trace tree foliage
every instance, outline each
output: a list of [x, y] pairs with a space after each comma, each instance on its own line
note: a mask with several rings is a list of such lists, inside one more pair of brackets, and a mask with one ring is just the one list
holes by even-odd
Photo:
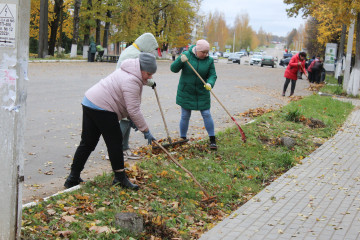
[[207, 40], [210, 44], [211, 46], [215, 46], [215, 43], [217, 43], [220, 51], [224, 51], [226, 43], [229, 37], [229, 29], [226, 25], [224, 14], [217, 11], [213, 12], [215, 13], [209, 13], [208, 17], [207, 15], [206, 23], [204, 27], [204, 36], [205, 34]]

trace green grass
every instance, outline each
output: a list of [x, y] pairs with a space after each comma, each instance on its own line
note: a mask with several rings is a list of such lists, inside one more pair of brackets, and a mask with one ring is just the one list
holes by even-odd
[[[343, 86], [341, 85], [325, 85], [325, 86], [321, 88], [321, 92], [327, 93], [335, 95], [344, 96], [351, 98], [360, 98], [360, 95], [356, 96], [350, 95], [347, 94], [345, 90], [343, 90]], [[335, 77], [327, 75], [325, 80], [327, 83], [334, 84], [338, 84], [338, 80]]]
[[61, 55], [55, 54], [55, 56], [49, 56], [45, 58], [39, 58], [38, 59], [37, 54], [29, 54], [29, 60], [62, 60], [66, 59], [73, 60], [87, 60], [82, 57], [82, 55], [77, 55], [76, 57], [72, 58], [70, 58], [70, 54], [59, 54]]
[[[173, 163], [163, 154], [151, 155], [149, 151], [145, 160], [130, 169], [128, 175], [136, 179], [141, 188], [138, 193], [111, 186], [112, 175], [106, 174], [96, 177], [94, 181], [88, 182], [79, 190], [54, 197], [49, 201], [23, 211], [22, 235], [23, 239], [53, 239], [62, 231], [73, 231], [67, 238], [72, 239], [150, 239], [152, 235], [166, 240], [176, 237], [184, 239], [195, 239], [244, 203], [282, 174], [295, 165], [316, 149], [313, 138], [329, 138], [335, 134], [353, 108], [351, 104], [338, 101], [331, 98], [313, 95], [296, 102], [292, 102], [280, 110], [268, 113], [259, 117], [253, 122], [242, 127], [247, 137], [247, 143], [242, 143], [238, 128], [229, 128], [217, 134], [219, 149], [216, 153], [208, 150], [207, 140], [200, 140], [173, 150], [175, 158], [185, 167], [193, 173], [196, 178], [207, 190], [210, 196], [217, 196], [217, 202], [207, 206], [200, 201], [205, 195], [188, 175]], [[117, 228], [114, 223], [115, 213], [128, 211], [142, 214], [145, 224], [145, 232], [138, 235]], [[312, 129], [295, 119], [312, 117], [321, 120], [326, 124], [325, 128]], [[296, 145], [290, 149], [278, 143], [281, 136], [290, 136], [296, 139]], [[109, 232], [98, 234], [88, 229], [94, 226], [108, 226]], [[68, 216], [72, 215], [77, 222], [68, 222], [62, 219], [64, 215]], [[69, 207], [74, 207], [74, 211], [69, 211]]]

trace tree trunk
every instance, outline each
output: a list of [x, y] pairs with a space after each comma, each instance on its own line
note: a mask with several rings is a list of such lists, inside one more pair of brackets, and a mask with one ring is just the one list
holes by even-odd
[[[105, 24], [104, 34], [103, 37], [103, 41], [104, 53], [106, 56], [107, 52], [108, 44], [108, 39], [110, 26], [110, 22], [108, 20]], [[107, 12], [107, 18], [111, 18], [111, 12], [109, 9]]]
[[75, 0], [74, 6], [74, 10], [73, 29], [73, 36], [71, 50], [70, 57], [76, 57], [77, 53], [77, 46], [79, 35], [79, 21], [80, 23], [79, 13], [81, 4], [81, 0]]
[[62, 36], [63, 22], [63, 13], [64, 12], [60, 11], [60, 19], [59, 23], [60, 25], [59, 34], [59, 38], [57, 44], [57, 53], [58, 57], [60, 57], [59, 54], [61, 55], [62, 40]]
[[39, 40], [38, 57], [41, 58], [45, 58], [45, 57], [48, 53], [48, 0], [41, 0], [40, 5], [40, 15], [39, 34]]
[[351, 58], [352, 54], [353, 40], [354, 30], [355, 24], [355, 20], [353, 20], [350, 25], [348, 34], [347, 49], [345, 66], [345, 70], [343, 82], [343, 90], [347, 91], [348, 85], [349, 85], [350, 77]]
[[[90, 24], [89, 26], [90, 17], [87, 17], [86, 25], [85, 26], [85, 30], [83, 46], [83, 58], [88, 58], [88, 54], [90, 39]], [[92, 0], [87, 0], [87, 9], [89, 12], [92, 8]]]
[[54, 9], [55, 18], [54, 19], [50, 24], [51, 34], [50, 32], [49, 50], [49, 55], [55, 56], [54, 55], [55, 46], [56, 44], [57, 32], [59, 24], [60, 16], [60, 12], [62, 11], [63, 1], [64, 0], [55, 0]]
[[337, 58], [337, 62], [335, 72], [335, 78], [338, 78], [339, 75], [341, 75], [342, 64], [342, 60], [344, 52], [344, 48], [346, 33], [346, 26], [344, 23], [342, 26], [342, 31], [341, 36], [339, 49]]
[[352, 70], [350, 79], [347, 93], [350, 94], [354, 95], [352, 96], [357, 96], [359, 92], [359, 88], [360, 82], [359, 84], [360, 78], [360, 13], [357, 13], [357, 17], [356, 22], [357, 22], [356, 27], [356, 39], [355, 60], [355, 64], [353, 70]]
[[101, 32], [101, 21], [98, 19], [96, 19], [96, 42], [95, 40], [96, 44], [96, 45], [100, 45], [101, 43], [101, 38], [100, 40]]

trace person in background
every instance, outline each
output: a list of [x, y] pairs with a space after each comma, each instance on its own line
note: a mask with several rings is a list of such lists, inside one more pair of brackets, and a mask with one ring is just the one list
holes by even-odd
[[300, 52], [292, 57], [285, 71], [284, 76], [286, 79], [283, 87], [283, 91], [282, 96], [285, 96], [286, 91], [289, 84], [291, 81], [291, 89], [290, 96], [294, 95], [294, 91], [296, 86], [296, 82], [298, 78], [298, 72], [300, 71], [304, 73], [305, 65], [306, 53], [304, 52]]
[[104, 54], [104, 49], [100, 44], [96, 46], [96, 49], [98, 53], [99, 58], [96, 59], [99, 59], [99, 61], [102, 61], [102, 58]]
[[308, 61], [308, 68], [307, 66], [308, 76], [309, 82], [311, 83], [315, 82], [313, 81], [312, 68], [314, 62], [315, 64], [315, 61], [318, 61], [318, 57], [313, 56], [313, 58]]
[[[188, 51], [186, 51], [171, 64], [171, 72], [178, 73], [181, 69], [181, 74], [177, 90], [176, 103], [181, 106], [180, 133], [181, 138], [186, 139], [190, 119], [192, 110], [200, 111], [203, 118], [205, 127], [208, 133], [210, 140], [210, 149], [215, 150], [217, 149], [214, 126], [214, 122], [211, 115], [210, 110], [211, 100], [209, 91], [214, 87], [217, 77], [213, 58], [209, 57], [209, 52], [210, 46], [208, 42], [202, 39], [197, 41], [196, 45], [191, 46]], [[187, 63], [187, 61], [195, 68], [206, 83], [206, 86], [203, 83]]]
[[[158, 48], [158, 44], [153, 34], [149, 33], [144, 33], [136, 39], [134, 43], [126, 48], [121, 54], [117, 63], [116, 69], [120, 68], [122, 62], [127, 59], [138, 58], [141, 52], [152, 53]], [[122, 148], [124, 155], [125, 162], [127, 159], [132, 160], [139, 160], [141, 157], [132, 152], [129, 145], [129, 141], [131, 128], [134, 128], [136, 131], [136, 126], [128, 118], [124, 118], [120, 120], [120, 125], [123, 136]], [[146, 86], [147, 85], [153, 88], [157, 86], [153, 79], [148, 79]], [[108, 159], [108, 156], [105, 157]]]
[[90, 55], [89, 60], [90, 62], [94, 62], [96, 51], [96, 46], [94, 42], [92, 40], [89, 46], [89, 57]]
[[321, 81], [321, 74], [323, 70], [323, 59], [319, 57], [312, 63], [310, 67], [311, 67], [312, 73], [312, 78], [313, 82], [319, 84]]
[[172, 60], [173, 61], [175, 61], [176, 57], [176, 54], [177, 50], [178, 49], [174, 48], [171, 50]]
[[126, 175], [124, 165], [124, 156], [121, 148], [118, 147], [122, 145], [122, 132], [118, 121], [125, 117], [130, 117], [140, 131], [142, 131], [149, 144], [155, 139], [151, 133], [140, 109], [142, 88], [157, 70], [156, 59], [154, 55], [147, 53], [141, 53], [138, 59], [127, 59], [122, 63], [121, 67], [103, 79], [86, 91], [82, 102], [83, 114], [81, 141], [75, 153], [71, 167], [71, 171], [64, 184], [65, 188], [70, 188], [79, 184], [82, 180], [80, 174], [84, 167], [87, 160], [91, 153], [96, 147], [101, 135], [102, 135], [107, 147], [114, 176], [112, 184], [131, 189], [136, 190], [140, 187], [130, 182]]

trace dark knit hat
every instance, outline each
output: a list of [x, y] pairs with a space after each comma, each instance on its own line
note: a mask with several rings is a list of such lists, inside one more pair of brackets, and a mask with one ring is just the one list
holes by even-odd
[[140, 67], [141, 71], [145, 71], [151, 73], [155, 73], [157, 69], [156, 59], [154, 55], [149, 53], [140, 53], [139, 58], [140, 63]]

